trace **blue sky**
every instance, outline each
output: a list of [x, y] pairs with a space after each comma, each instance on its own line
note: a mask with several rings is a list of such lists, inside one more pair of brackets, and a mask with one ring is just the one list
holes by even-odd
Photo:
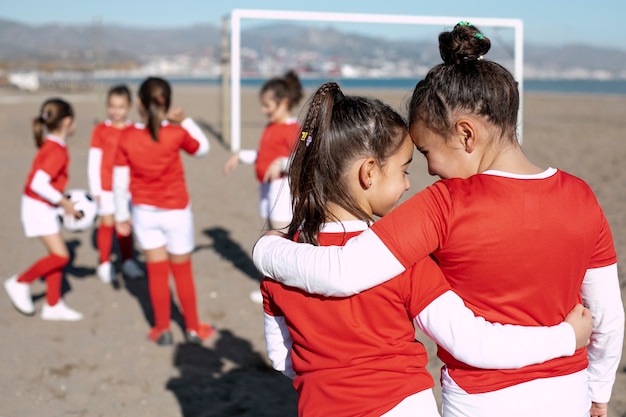
[[[362, 0], [317, 0], [313, 1], [253, 0], [196, 0], [154, 1], [114, 0], [101, 1], [89, 0], [0, 0], [0, 18], [15, 20], [28, 24], [58, 23], [91, 24], [97, 16], [106, 24], [117, 24], [150, 27], [183, 27], [199, 23], [220, 24], [221, 18], [235, 8], [246, 9], [257, 9], [389, 14], [502, 18], [514, 18], [523, 20], [526, 41], [547, 45], [560, 45], [568, 43], [580, 43], [626, 50], [624, 31], [626, 24], [622, 0], [569, 1], [553, 0], [518, 0], [514, 1], [492, 0], [432, 0], [428, 1], [410, 0], [380, 0], [371, 2]], [[354, 32], [368, 33], [389, 38], [414, 38], [420, 31], [408, 26], [368, 25], [344, 25], [344, 29]], [[249, 25], [265, 23], [250, 21]]]

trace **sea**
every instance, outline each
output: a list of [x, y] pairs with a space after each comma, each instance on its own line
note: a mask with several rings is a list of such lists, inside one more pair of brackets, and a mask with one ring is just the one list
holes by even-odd
[[[572, 80], [540, 80], [530, 79], [523, 82], [524, 92], [535, 92], [577, 94], [595, 94], [626, 95], [626, 79], [614, 80], [586, 80], [582, 79]], [[342, 78], [338, 79], [328, 78], [302, 78], [301, 82], [306, 89], [315, 89], [325, 82], [334, 81], [344, 88], [386, 89], [412, 90], [418, 80], [407, 78]], [[212, 84], [219, 85], [221, 80], [212, 78], [167, 78], [174, 84]], [[240, 85], [250, 87], [260, 87], [266, 79], [262, 78], [242, 78]]]

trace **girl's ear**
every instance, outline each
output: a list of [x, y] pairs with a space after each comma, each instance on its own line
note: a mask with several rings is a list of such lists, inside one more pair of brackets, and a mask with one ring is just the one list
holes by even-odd
[[376, 161], [372, 157], [364, 159], [359, 168], [359, 179], [362, 189], [368, 189], [371, 187], [377, 165]]
[[471, 153], [475, 150], [476, 146], [477, 136], [477, 131], [476, 126], [473, 121], [467, 118], [460, 118], [455, 124], [455, 130], [456, 136], [460, 145], [465, 151], [467, 153]]

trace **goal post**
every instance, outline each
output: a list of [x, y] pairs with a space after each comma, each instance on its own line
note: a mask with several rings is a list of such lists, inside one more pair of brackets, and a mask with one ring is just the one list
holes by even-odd
[[[233, 152], [240, 150], [241, 140], [241, 23], [243, 19], [333, 22], [423, 25], [430, 25], [453, 26], [460, 21], [469, 21], [480, 27], [510, 28], [514, 30], [514, 65], [513, 74], [517, 82], [520, 96], [520, 105], [518, 117], [518, 141], [522, 143], [522, 109], [523, 87], [523, 22], [519, 19], [484, 18], [401, 15], [367, 14], [268, 10], [234, 9], [230, 15], [230, 132], [226, 136], [230, 138], [230, 147]], [[222, 88], [228, 88], [225, 84]], [[223, 80], [228, 78], [223, 76]]]

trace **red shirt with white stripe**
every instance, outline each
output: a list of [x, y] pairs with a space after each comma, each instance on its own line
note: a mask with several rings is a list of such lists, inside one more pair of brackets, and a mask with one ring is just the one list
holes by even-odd
[[[395, 209], [394, 216], [385, 216], [371, 228], [401, 263], [407, 267], [416, 259], [432, 252], [452, 287], [474, 312], [492, 322], [529, 325], [553, 325], [560, 322], [580, 299], [581, 284], [588, 270], [616, 264], [616, 255], [609, 226], [601, 208], [588, 185], [572, 175], [557, 170], [546, 178], [520, 179], [486, 173], [466, 179], [452, 179], [439, 181]], [[514, 370], [488, 370], [475, 368], [457, 360], [447, 351], [440, 349], [439, 356], [445, 362], [454, 381], [466, 391], [473, 394], [492, 391], [539, 378], [570, 374], [587, 368], [587, 349], [580, 349], [573, 356], [560, 358]]]
[[269, 165], [278, 158], [289, 158], [298, 140], [298, 136], [301, 128], [295, 119], [291, 119], [285, 123], [271, 123], [266, 126], [259, 143], [257, 158], [255, 164], [255, 169], [258, 181], [262, 182]]
[[70, 160], [68, 151], [65, 142], [61, 139], [52, 135], [47, 135], [42, 145], [39, 149], [33, 161], [30, 172], [29, 172], [24, 190], [24, 195], [43, 202], [54, 207], [56, 205], [36, 193], [31, 188], [31, 184], [36, 172], [40, 169], [50, 176], [50, 185], [56, 190], [62, 193], [67, 185], [68, 181], [68, 173]]
[[97, 185], [99, 179], [100, 189], [91, 189], [92, 193], [98, 191], [112, 191], [113, 175], [113, 170], [117, 148], [119, 141], [122, 136], [125, 129], [133, 125], [129, 122], [122, 128], [118, 128], [112, 125], [110, 120], [107, 120], [94, 127], [91, 138], [90, 149], [98, 149], [102, 153], [98, 156], [100, 161], [99, 168], [99, 172], [91, 172], [91, 167], [89, 167], [89, 175], [98, 177], [93, 179]]
[[147, 127], [138, 123], [125, 130], [119, 142], [115, 162], [115, 166], [128, 166], [130, 170], [130, 183], [129, 188], [133, 205], [147, 205], [165, 209], [184, 209], [189, 203], [189, 196], [186, 185], [183, 166], [179, 150], [183, 150], [190, 154], [195, 154], [200, 147], [200, 143], [191, 136], [183, 127], [165, 122], [159, 130], [158, 141], [153, 140]]
[[[293, 382], [299, 396], [298, 405], [299, 415], [314, 416], [378, 416], [390, 410], [408, 396], [433, 387], [432, 377], [425, 368], [428, 360], [424, 346], [416, 340], [412, 319], [434, 300], [450, 288], [438, 267], [431, 258], [425, 258], [408, 272], [379, 286], [349, 298], [332, 298], [309, 294], [266, 278], [261, 284], [265, 313], [272, 316], [284, 316], [293, 341], [291, 354], [293, 369], [297, 374]], [[341, 227], [333, 232], [319, 233], [320, 246], [342, 245], [361, 231], [342, 232]]]

